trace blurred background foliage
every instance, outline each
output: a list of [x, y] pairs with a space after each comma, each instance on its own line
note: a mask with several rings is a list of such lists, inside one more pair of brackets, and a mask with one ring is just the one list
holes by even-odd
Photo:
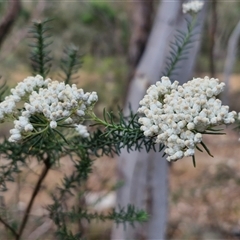
[[[54, 64], [53, 69], [57, 73], [59, 62], [62, 56], [62, 51], [66, 45], [72, 43], [79, 47], [83, 55], [84, 53], [82, 72], [97, 74], [99, 79], [104, 79], [107, 83], [116, 82], [122, 83], [117, 87], [119, 91], [123, 91], [128, 74], [128, 51], [131, 32], [131, 18], [134, 11], [131, 2], [121, 1], [91, 1], [73, 1], [69, 2], [65, 1], [22, 1], [22, 7], [21, 12], [10, 33], [4, 43], [1, 50], [0, 57], [1, 64], [0, 69], [1, 75], [12, 79], [16, 78], [15, 74], [21, 72], [22, 76], [16, 79], [17, 81], [22, 79], [25, 74], [29, 71], [28, 48], [29, 39], [28, 38], [27, 29], [30, 25], [33, 19], [38, 19], [53, 18], [52, 27], [52, 33], [54, 37], [53, 52]], [[217, 2], [217, 26], [214, 50], [216, 71], [221, 74], [223, 68], [228, 40], [231, 33], [239, 20], [240, 2], [236, 1], [229, 3], [225, 1]], [[209, 3], [209, 10], [208, 18], [205, 23], [204, 33], [201, 37], [202, 43], [195, 70], [198, 72], [209, 72], [210, 29], [212, 24], [211, 14], [211, 6]], [[0, 1], [0, 15], [3, 16], [7, 9], [7, 1]], [[239, 72], [239, 59], [234, 69], [235, 72]], [[88, 82], [82, 76], [81, 81]], [[238, 48], [238, 58], [240, 53]], [[157, 6], [158, 2], [153, 3]], [[18, 71], [11, 71], [14, 69]]]
[[[214, 20], [217, 22], [217, 27], [216, 31], [214, 51], [215, 59], [216, 73], [222, 73], [224, 66], [228, 41], [231, 34], [233, 30], [236, 26], [239, 20], [240, 2], [238, 1], [232, 1], [231, 3], [227, 1], [217, 1], [216, 9], [217, 13], [217, 19]], [[212, 9], [211, 0], [208, 9], [207, 20], [206, 18], [203, 34], [201, 37], [202, 41], [200, 52], [198, 56], [198, 59], [196, 67], [196, 72], [209, 72], [209, 66], [210, 58], [209, 60], [210, 44], [210, 29], [213, 22], [211, 12]], [[240, 72], [239, 63], [240, 49], [236, 49], [237, 53], [237, 61], [233, 72]]]
[[[52, 26], [51, 33], [53, 37], [53, 43], [51, 47], [53, 58], [53, 65], [50, 77], [57, 77], [59, 69], [60, 60], [63, 54], [63, 49], [68, 45], [73, 44], [79, 47], [80, 51], [83, 55], [83, 64], [80, 75], [80, 81], [82, 86], [84, 85], [87, 91], [96, 82], [103, 104], [112, 102], [109, 98], [113, 97], [112, 101], [120, 101], [126, 83], [128, 71], [127, 60], [128, 45], [131, 31], [130, 26], [130, 8], [128, 3], [124, 2], [86, 1], [75, 1], [71, 2], [63, 1], [38, 1], [22, 1], [22, 7], [21, 12], [10, 33], [5, 40], [0, 53], [0, 71], [2, 76], [8, 80], [9, 84], [21, 80], [30, 74], [29, 61], [29, 51], [28, 44], [32, 41], [29, 37], [28, 30], [33, 20], [44, 19], [53, 19], [50, 25]], [[7, 5], [6, 1], [0, 1], [0, 15], [3, 16], [7, 9]], [[106, 90], [112, 94], [106, 95], [103, 88], [107, 88]]]

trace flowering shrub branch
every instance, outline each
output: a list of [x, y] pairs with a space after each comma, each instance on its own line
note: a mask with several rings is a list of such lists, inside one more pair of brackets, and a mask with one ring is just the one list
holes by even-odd
[[[57, 188], [53, 195], [54, 204], [48, 206], [49, 216], [57, 226], [56, 234], [65, 239], [79, 239], [80, 233], [74, 234], [68, 225], [69, 220], [76, 222], [85, 219], [89, 221], [93, 219], [111, 219], [118, 223], [123, 222], [142, 222], [147, 220], [147, 214], [141, 210], [137, 210], [130, 204], [127, 209], [112, 210], [109, 214], [89, 213], [85, 206], [77, 206], [69, 212], [65, 212], [64, 207], [65, 201], [69, 195], [74, 196], [77, 191], [82, 191], [92, 169], [93, 157], [101, 154], [113, 155], [114, 152], [119, 154], [122, 147], [127, 146], [129, 150], [137, 143], [139, 150], [147, 141], [146, 147], [150, 148], [156, 144], [144, 136], [135, 117], [128, 121], [120, 113], [121, 123], [114, 123], [112, 114], [105, 113], [103, 121], [93, 113], [94, 106], [98, 99], [97, 92], [86, 92], [82, 89], [77, 88], [76, 84], [70, 84], [81, 62], [77, 47], [72, 47], [65, 51], [67, 55], [63, 58], [61, 67], [65, 75], [61, 77], [65, 82], [54, 81], [46, 77], [51, 67], [50, 51], [46, 48], [52, 43], [46, 40], [50, 36], [45, 34], [49, 29], [47, 25], [48, 21], [34, 23], [32, 31], [34, 41], [31, 59], [33, 70], [37, 75], [28, 77], [11, 89], [9, 94], [0, 104], [0, 117], [1, 121], [13, 122], [14, 127], [10, 131], [10, 137], [0, 144], [0, 153], [8, 162], [0, 168], [0, 185], [2, 190], [7, 190], [5, 181], [14, 181], [13, 174], [20, 171], [19, 165], [26, 164], [26, 159], [35, 158], [44, 166], [37, 182], [18, 229], [14, 230], [5, 219], [0, 218], [5, 227], [12, 232], [17, 240], [21, 238], [25, 229], [33, 203], [49, 170], [57, 165], [60, 159], [66, 155], [74, 162], [74, 172], [69, 176], [65, 176], [61, 187]], [[97, 129], [90, 131], [87, 125], [91, 123], [105, 126], [105, 130]]]
[[163, 76], [173, 77], [176, 73], [177, 67], [185, 57], [188, 53], [189, 49], [191, 49], [192, 45], [192, 44], [195, 40], [194, 38], [197, 33], [194, 31], [196, 26], [197, 20], [197, 15], [196, 13], [200, 10], [203, 5], [203, 3], [198, 1], [191, 1], [191, 2], [183, 4], [183, 12], [185, 13], [189, 12], [190, 16], [185, 17], [185, 18], [187, 25], [187, 32], [180, 31], [178, 30], [174, 41], [170, 43], [170, 49], [171, 47], [170, 55], [166, 60], [166, 67], [162, 75]]
[[223, 125], [228, 125], [240, 120], [240, 115], [233, 111], [229, 112], [229, 107], [223, 105], [217, 97], [224, 90], [224, 84], [213, 78], [196, 78], [180, 86], [179, 82], [170, 80], [178, 64], [190, 46], [196, 19], [196, 13], [201, 9], [202, 5], [199, 1], [192, 1], [183, 6], [183, 11], [192, 14], [192, 18], [188, 23], [187, 33], [180, 33], [173, 48], [172, 54], [168, 61], [165, 77], [150, 87], [142, 100], [137, 113], [130, 112], [130, 116], [124, 116], [121, 110], [117, 115], [105, 110], [101, 119], [94, 112], [94, 106], [98, 100], [97, 92], [86, 92], [70, 82], [76, 77], [77, 70], [81, 65], [81, 56], [76, 47], [72, 46], [65, 51], [61, 68], [64, 74], [60, 76], [62, 82], [51, 80], [47, 75], [51, 67], [51, 61], [50, 52], [47, 47], [51, 44], [49, 40], [47, 21], [34, 23], [32, 31], [34, 42], [31, 58], [33, 70], [36, 75], [28, 77], [11, 90], [11, 94], [3, 99], [3, 95], [6, 91], [5, 86], [0, 87], [0, 121], [11, 121], [14, 126], [10, 131], [10, 137], [0, 144], [0, 154], [8, 162], [0, 167], [0, 191], [6, 191], [6, 181], [14, 181], [14, 173], [19, 173], [21, 164], [26, 164], [27, 158], [35, 158], [44, 166], [35, 187], [20, 225], [19, 229], [15, 229], [1, 216], [0, 221], [14, 236], [16, 240], [21, 238], [25, 229], [33, 203], [49, 170], [57, 165], [62, 157], [67, 156], [73, 161], [74, 170], [70, 176], [65, 176], [61, 184], [52, 195], [53, 203], [47, 207], [50, 217], [57, 227], [56, 235], [63, 239], [79, 239], [84, 237], [81, 231], [73, 233], [69, 223], [78, 222], [84, 219], [89, 222], [93, 220], [113, 220], [117, 223], [126, 223], [143, 222], [147, 220], [148, 214], [130, 205], [125, 209], [121, 208], [113, 210], [106, 214], [88, 212], [87, 206], [75, 205], [68, 212], [64, 206], [66, 200], [71, 196], [79, 195], [83, 196], [86, 190], [84, 186], [92, 170], [93, 158], [105, 155], [110, 156], [121, 153], [121, 149], [125, 148], [129, 151], [145, 149], [148, 153], [151, 149], [160, 152], [164, 150], [163, 155], [167, 154], [167, 161], [174, 161], [190, 156], [195, 167], [195, 150], [205, 151], [212, 156], [208, 148], [203, 141], [203, 134], [224, 134], [219, 127]]
[[[89, 140], [84, 138], [84, 141], [89, 141], [90, 145], [89, 149], [94, 149], [93, 145], [102, 149], [103, 145], [108, 146], [110, 151], [106, 150], [101, 154], [108, 155], [112, 155], [112, 151], [117, 154], [120, 154], [122, 148], [127, 148], [128, 152], [134, 149], [140, 151], [143, 147], [148, 153], [152, 149], [156, 151], [156, 145], [158, 146], [158, 151], [162, 150], [164, 146], [161, 144], [157, 144], [154, 142], [153, 138], [145, 137], [143, 133], [140, 128], [140, 125], [138, 121], [139, 116], [131, 111], [129, 116], [124, 116], [120, 110], [118, 116], [116, 116], [112, 113], [106, 112], [104, 109], [103, 115], [103, 119], [97, 118], [93, 112], [92, 117], [92, 121], [97, 122], [91, 126], [100, 125], [105, 127], [103, 131], [99, 129], [93, 134], [97, 134], [99, 136], [95, 136]], [[96, 151], [94, 151], [94, 154], [97, 154]]]
[[[146, 116], [139, 118], [139, 123], [142, 125], [140, 129], [144, 131], [145, 136], [155, 137], [157, 143], [162, 143], [166, 146], [165, 153], [169, 155], [167, 158], [168, 161], [173, 161], [183, 158], [181, 157], [194, 156], [195, 154], [195, 148], [201, 151], [199, 145], [200, 143], [210, 156], [212, 156], [202, 140], [202, 134], [219, 134], [219, 129], [214, 128], [226, 124], [224, 125], [235, 123], [236, 113], [235, 111], [229, 112], [229, 106], [222, 106], [221, 101], [216, 98], [223, 90], [224, 86], [224, 83], [219, 83], [220, 80], [206, 77], [202, 79], [198, 78], [192, 80], [180, 86], [178, 82], [171, 83], [170, 79], [167, 77], [163, 77], [154, 85], [150, 86], [145, 96], [140, 102], [141, 106], [137, 112], [142, 113]], [[195, 164], [195, 159], [193, 158], [194, 166]]]
[[33, 39], [31, 44], [30, 45], [30, 46], [32, 50], [30, 56], [31, 64], [34, 74], [39, 74], [44, 78], [46, 77], [49, 72], [51, 68], [51, 65], [52, 57], [50, 56], [51, 50], [49, 50], [49, 46], [53, 43], [50, 39], [50, 34], [48, 33], [50, 29], [48, 24], [51, 20], [49, 19], [42, 22], [43, 21], [37, 21], [33, 22], [33, 26], [30, 30], [31, 38]]
[[82, 64], [81, 57], [82, 57], [79, 52], [79, 50], [76, 46], [72, 45], [68, 46], [67, 46], [64, 51], [64, 55], [62, 59], [61, 60], [61, 68], [64, 74], [65, 75], [60, 74], [60, 78], [66, 83], [64, 84], [70, 84], [68, 83], [73, 82], [73, 80], [78, 78], [77, 73]]

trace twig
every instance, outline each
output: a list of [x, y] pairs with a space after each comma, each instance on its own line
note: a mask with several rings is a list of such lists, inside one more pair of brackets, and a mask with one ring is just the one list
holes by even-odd
[[26, 224], [29, 217], [30, 212], [35, 199], [40, 189], [42, 183], [48, 172], [51, 167], [51, 165], [49, 157], [47, 157], [44, 161], [45, 166], [44, 167], [42, 172], [40, 176], [33, 192], [29, 203], [23, 218], [21, 225], [19, 229], [19, 232], [17, 236], [16, 235], [16, 240], [20, 240], [22, 234]]
[[5, 219], [4, 221], [0, 216], [0, 222], [3, 223], [4, 226], [8, 229], [17, 237], [18, 237], [18, 233], [6, 222], [5, 223]]
[[[14, 228], [13, 228], [1, 217], [0, 218], [0, 222], [2, 222], [4, 226], [5, 226], [7, 230], [10, 230], [13, 234], [14, 235], [18, 236], [17, 235], [17, 233]], [[5, 207], [6, 209], [4, 198], [3, 196], [0, 196], [0, 200], [1, 216], [6, 215], [4, 213]]]

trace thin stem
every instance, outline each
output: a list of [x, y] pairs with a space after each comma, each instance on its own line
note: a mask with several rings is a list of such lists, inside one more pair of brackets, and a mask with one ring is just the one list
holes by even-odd
[[[94, 124], [90, 126], [98, 125], [102, 125], [106, 127], [104, 128], [115, 130], [115, 131], [119, 130], [124, 132], [125, 131], [130, 132], [134, 132], [137, 130], [134, 128], [130, 128], [121, 126], [119, 123], [114, 123], [112, 124], [108, 122], [105, 120], [103, 120], [99, 118], [93, 113], [89, 114], [91, 116], [91, 120], [93, 120], [98, 123], [96, 124]], [[110, 134], [110, 133], [111, 132], [107, 133]]]
[[19, 229], [19, 232], [17, 236], [16, 235], [16, 240], [20, 240], [21, 236], [23, 232], [29, 217], [30, 212], [35, 199], [41, 187], [41, 185], [46, 176], [48, 172], [51, 167], [50, 159], [48, 156], [44, 161], [44, 165], [45, 165], [42, 172], [40, 176], [33, 192], [29, 203], [24, 215], [21, 225]]
[[17, 238], [19, 234], [15, 231], [15, 229], [10, 226], [6, 221], [5, 223], [5, 219], [4, 221], [0, 216], [0, 222], [3, 223], [4, 226], [12, 232], [12, 234], [16, 236], [16, 238]]
[[32, 135], [37, 135], [41, 133], [42, 133], [47, 130], [49, 126], [45, 124], [44, 126], [46, 126], [43, 130], [34, 132], [35, 133], [31, 133], [30, 137]]
[[210, 152], [206, 145], [202, 142], [200, 142], [200, 143], [206, 151], [211, 157], [214, 157]]
[[193, 166], [196, 167], [195, 155], [192, 156]]

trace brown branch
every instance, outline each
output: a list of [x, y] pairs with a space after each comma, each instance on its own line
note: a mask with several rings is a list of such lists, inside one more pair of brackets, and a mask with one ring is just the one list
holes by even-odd
[[24, 215], [21, 225], [19, 229], [19, 232], [17, 236], [16, 235], [16, 240], [20, 240], [21, 236], [23, 232], [29, 217], [30, 212], [35, 199], [41, 187], [41, 185], [46, 176], [48, 172], [51, 167], [51, 165], [49, 157], [47, 157], [44, 161], [44, 165], [45, 165], [42, 172], [40, 176], [33, 192], [29, 203]]
[[8, 12], [6, 14], [0, 24], [0, 48], [3, 42], [10, 30], [14, 22], [18, 16], [20, 12], [21, 7], [21, 3], [20, 0], [9, 0], [10, 5], [9, 8]]
[[4, 221], [0, 216], [0, 222], [3, 223], [3, 224], [6, 228], [12, 232], [12, 234], [16, 236], [17, 237], [18, 237], [18, 233], [6, 222], [5, 223], [5, 219]]
[[[42, 13], [46, 8], [48, 3], [50, 2], [46, 2], [46, 0], [40, 0], [37, 5], [31, 13], [31, 16], [29, 22], [26, 23], [24, 28], [19, 29], [15, 31], [14, 32], [8, 40], [8, 44], [5, 44], [3, 50], [4, 51], [1, 51], [0, 61], [4, 59], [8, 56], [13, 53], [19, 44], [27, 35], [29, 31], [29, 28], [32, 24], [32, 20], [34, 19], [38, 19], [40, 18]], [[27, 28], [26, 26], [27, 24]]]

